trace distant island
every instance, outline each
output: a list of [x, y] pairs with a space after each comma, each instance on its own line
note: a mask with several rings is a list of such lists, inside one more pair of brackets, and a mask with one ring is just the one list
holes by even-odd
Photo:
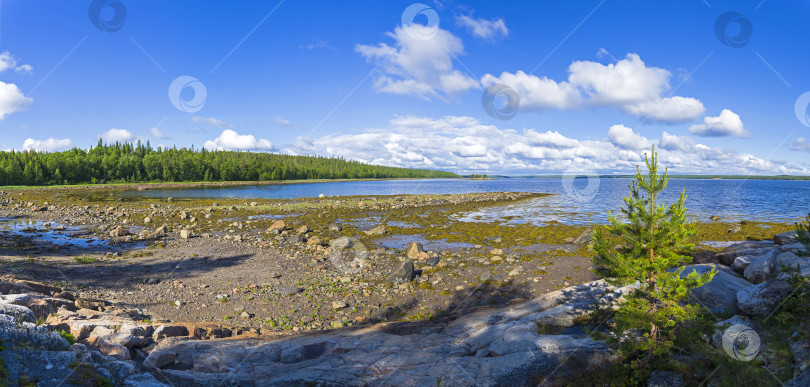
[[321, 179], [329, 180], [338, 179], [438, 178], [457, 178], [461, 176], [450, 172], [431, 170], [390, 167], [373, 165], [331, 157], [285, 155], [279, 154], [227, 151], [152, 148], [149, 143], [125, 143], [105, 144], [100, 140], [97, 146], [87, 150], [76, 148], [60, 152], [10, 151], [0, 152], [0, 185], [8, 186], [21, 185], [57, 185], [119, 183], [175, 182], [275, 181]]

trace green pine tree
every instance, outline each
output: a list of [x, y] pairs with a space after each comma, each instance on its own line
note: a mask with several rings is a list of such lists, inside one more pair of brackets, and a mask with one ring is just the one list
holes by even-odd
[[691, 257], [682, 255], [693, 247], [688, 241], [696, 233], [694, 223], [687, 222], [684, 204], [686, 197], [684, 189], [676, 202], [668, 206], [664, 203], [658, 204], [658, 196], [667, 186], [667, 171], [659, 176], [657, 155], [653, 146], [651, 156], [644, 155], [648, 174], [643, 174], [638, 165], [635, 180], [629, 187], [632, 195], [624, 198], [625, 206], [621, 211], [625, 218], [623, 222], [615, 215], [608, 213], [608, 225], [595, 231], [591, 248], [598, 254], [593, 260], [596, 274], [617, 285], [640, 284], [637, 289], [626, 296], [615, 316], [617, 337], [621, 337], [626, 332], [644, 332], [640, 338], [623, 341], [622, 352], [629, 357], [646, 354], [643, 359], [668, 354], [683, 323], [694, 319], [701, 314], [701, 307], [686, 302], [692, 289], [703, 285], [713, 278], [715, 269], [700, 276], [694, 271], [687, 276], [682, 276], [683, 268], [679, 267], [691, 261]]

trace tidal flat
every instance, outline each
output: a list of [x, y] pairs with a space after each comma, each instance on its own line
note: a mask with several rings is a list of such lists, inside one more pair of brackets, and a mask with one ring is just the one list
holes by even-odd
[[[500, 221], [462, 221], [464, 215], [543, 196], [539, 193], [501, 192], [438, 195], [386, 195], [323, 197], [296, 199], [188, 199], [149, 196], [140, 198], [124, 195], [128, 187], [64, 187], [56, 188], [20, 188], [0, 190], [0, 269], [14, 278], [51, 283], [77, 293], [80, 297], [106, 300], [121, 309], [136, 311], [141, 318], [157, 322], [207, 322], [244, 327], [258, 334], [282, 334], [385, 322], [440, 321], [475, 311], [519, 302], [562, 288], [594, 280], [588, 244], [594, 225], [550, 222], [541, 226]], [[792, 229], [792, 224], [754, 221], [718, 222], [698, 223], [693, 254], [697, 262], [729, 241], [763, 240]]]

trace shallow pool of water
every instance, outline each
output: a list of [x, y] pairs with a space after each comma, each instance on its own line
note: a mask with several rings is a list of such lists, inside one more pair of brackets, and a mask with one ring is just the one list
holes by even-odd
[[469, 248], [473, 248], [475, 244], [462, 242], [449, 242], [443, 239], [438, 240], [426, 239], [424, 235], [417, 234], [409, 235], [396, 234], [377, 239], [375, 243], [381, 246], [402, 250], [406, 249], [410, 242], [418, 242], [422, 244], [425, 250], [432, 250], [436, 251]]

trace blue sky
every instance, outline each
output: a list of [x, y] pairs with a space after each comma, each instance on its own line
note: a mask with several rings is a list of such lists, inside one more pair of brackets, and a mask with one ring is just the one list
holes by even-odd
[[[810, 129], [796, 112], [797, 99], [810, 89], [810, 73], [807, 69], [810, 3], [790, 1], [638, 1], [434, 2], [364, 1], [352, 2], [296, 1], [193, 2], [189, 1], [3, 1], [0, 5], [0, 149], [32, 149], [46, 151], [92, 146], [99, 140], [148, 140], [153, 144], [340, 156], [380, 164], [475, 172], [525, 174], [573, 171], [628, 172], [651, 145], [658, 144], [663, 162], [679, 173], [810, 174]], [[482, 105], [482, 95], [493, 98], [497, 111], [488, 113]], [[725, 45], [716, 32], [718, 22], [728, 37]], [[170, 100], [171, 83], [182, 76], [174, 94]], [[518, 111], [508, 119], [510, 100]], [[417, 16], [402, 20], [408, 8]], [[721, 18], [733, 10], [737, 17]]]

